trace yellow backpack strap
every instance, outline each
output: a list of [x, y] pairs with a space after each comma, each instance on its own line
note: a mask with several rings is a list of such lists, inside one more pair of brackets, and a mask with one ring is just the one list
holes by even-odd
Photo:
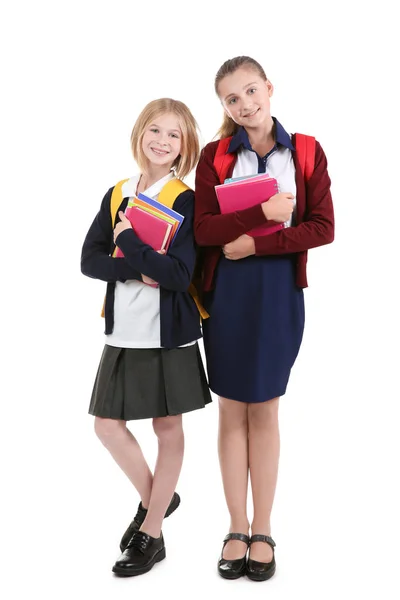
[[111, 198], [110, 205], [110, 209], [112, 224], [113, 229], [115, 225], [116, 216], [118, 209], [121, 204], [123, 199], [122, 192], [122, 187], [124, 183], [128, 181], [128, 178], [117, 183], [114, 187]]
[[189, 285], [188, 291], [191, 295], [196, 305], [200, 315], [203, 320], [209, 318], [209, 314], [208, 313], [201, 303], [199, 295], [197, 290], [193, 282]]
[[158, 197], [158, 201], [167, 207], [172, 209], [174, 203], [177, 197], [183, 192], [190, 189], [185, 183], [178, 179], [172, 179], [165, 184], [160, 192]]
[[[173, 179], [166, 183], [160, 192], [158, 199], [158, 201], [169, 208], [172, 208], [177, 197], [183, 192], [190, 189], [185, 183], [178, 179]], [[195, 285], [191, 283], [188, 290], [192, 297], [196, 305], [202, 319], [207, 319], [209, 315], [201, 303], [199, 295]]]
[[[129, 180], [126, 179], [119, 182], [115, 185], [111, 196], [110, 205], [110, 211], [112, 224], [112, 228], [114, 229], [117, 211], [122, 202], [123, 198], [122, 193], [122, 185]], [[101, 317], [105, 317], [105, 299], [104, 297], [103, 305], [101, 313]]]

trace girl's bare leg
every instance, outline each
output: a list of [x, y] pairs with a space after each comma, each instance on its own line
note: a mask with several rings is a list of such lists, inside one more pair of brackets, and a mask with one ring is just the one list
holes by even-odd
[[159, 537], [164, 516], [175, 490], [179, 477], [182, 465], [184, 453], [184, 435], [182, 425], [182, 415], [162, 417], [153, 419], [153, 427], [158, 439], [158, 455], [154, 475], [147, 515], [140, 529], [155, 538]]
[[[247, 404], [242, 402], [232, 400], [220, 397], [219, 402], [219, 428], [218, 445], [220, 466], [225, 496], [231, 522], [229, 532], [248, 534], [249, 524], [247, 513], [248, 472], [249, 468], [248, 455], [248, 435]], [[246, 546], [243, 542], [236, 540], [231, 540], [224, 546], [223, 559], [232, 560], [243, 557], [246, 551]]]
[[[251, 526], [252, 534], [258, 534], [271, 535], [271, 514], [277, 481], [280, 446], [280, 441], [278, 415], [279, 397], [259, 404], [252, 403], [248, 405], [249, 445], [249, 458], [250, 472], [254, 509], [254, 514]], [[273, 554], [272, 549], [267, 543], [257, 542], [251, 545], [251, 559], [263, 562], [271, 562]]]

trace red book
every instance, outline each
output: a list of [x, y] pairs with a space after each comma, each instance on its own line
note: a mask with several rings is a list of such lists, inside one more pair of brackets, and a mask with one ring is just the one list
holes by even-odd
[[[150, 246], [155, 250], [167, 250], [170, 240], [172, 225], [161, 218], [143, 210], [136, 206], [126, 208], [125, 216], [129, 219], [135, 232], [142, 241]], [[124, 256], [121, 250], [117, 247], [116, 257], [122, 257]]]
[[[225, 214], [249, 208], [269, 200], [271, 197], [279, 192], [277, 181], [273, 178], [255, 178], [216, 186], [215, 187], [216, 192], [221, 214]], [[266, 223], [248, 232], [249, 235], [256, 237], [270, 234], [284, 228], [284, 224], [273, 221], [267, 221]]]

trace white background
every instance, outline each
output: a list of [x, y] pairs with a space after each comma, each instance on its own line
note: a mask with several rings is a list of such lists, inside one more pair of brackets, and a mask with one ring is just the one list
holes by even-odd
[[[2, 63], [1, 122], [2, 265], [1, 320], [2, 339], [1, 528], [3, 598], [144, 598], [224, 596], [316, 599], [398, 598], [399, 519], [398, 358], [398, 230], [399, 210], [398, 171], [399, 143], [397, 38], [394, 2], [215, 2], [30, 1], [14, 1], [1, 3], [0, 38]], [[105, 284], [81, 276], [79, 264], [82, 241], [107, 189], [135, 172], [129, 145], [130, 131], [140, 110], [152, 99], [168, 95], [188, 103], [199, 123], [204, 144], [214, 136], [223, 113], [213, 90], [214, 75], [225, 59], [243, 54], [255, 57], [276, 87], [271, 110], [287, 129], [317, 136], [328, 156], [337, 223], [335, 244], [310, 252], [304, 343], [281, 407], [282, 454], [273, 523], [278, 570], [271, 582], [225, 581], [217, 576], [216, 563], [229, 524], [220, 481], [216, 444], [218, 403], [184, 417], [187, 452], [178, 490], [183, 499], [180, 509], [163, 525], [168, 557], [145, 576], [123, 580], [112, 577], [111, 568], [118, 555], [118, 539], [137, 509], [138, 497], [93, 433], [87, 405], [103, 343], [103, 322], [99, 316]], [[131, 424], [149, 460], [154, 465], [156, 444], [149, 421]]]

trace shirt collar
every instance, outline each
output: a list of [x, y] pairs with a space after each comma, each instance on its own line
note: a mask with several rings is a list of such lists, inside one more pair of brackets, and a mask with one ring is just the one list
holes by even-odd
[[[175, 177], [175, 173], [171, 170], [168, 174], [156, 182], [151, 186], [143, 192], [147, 196], [152, 197], [152, 198], [158, 195], [163, 187], [167, 182]], [[131, 178], [122, 185], [122, 194], [123, 198], [135, 196], [138, 183], [140, 178], [140, 173]]]
[[[239, 127], [239, 128], [235, 135], [233, 136], [228, 148], [227, 153], [231, 153], [236, 152], [242, 146], [248, 150], [253, 151], [249, 140], [248, 135], [244, 127]], [[294, 151], [294, 147], [291, 141], [291, 137], [275, 117], [272, 117], [275, 125], [274, 130], [274, 134], [276, 142], [279, 145]]]

